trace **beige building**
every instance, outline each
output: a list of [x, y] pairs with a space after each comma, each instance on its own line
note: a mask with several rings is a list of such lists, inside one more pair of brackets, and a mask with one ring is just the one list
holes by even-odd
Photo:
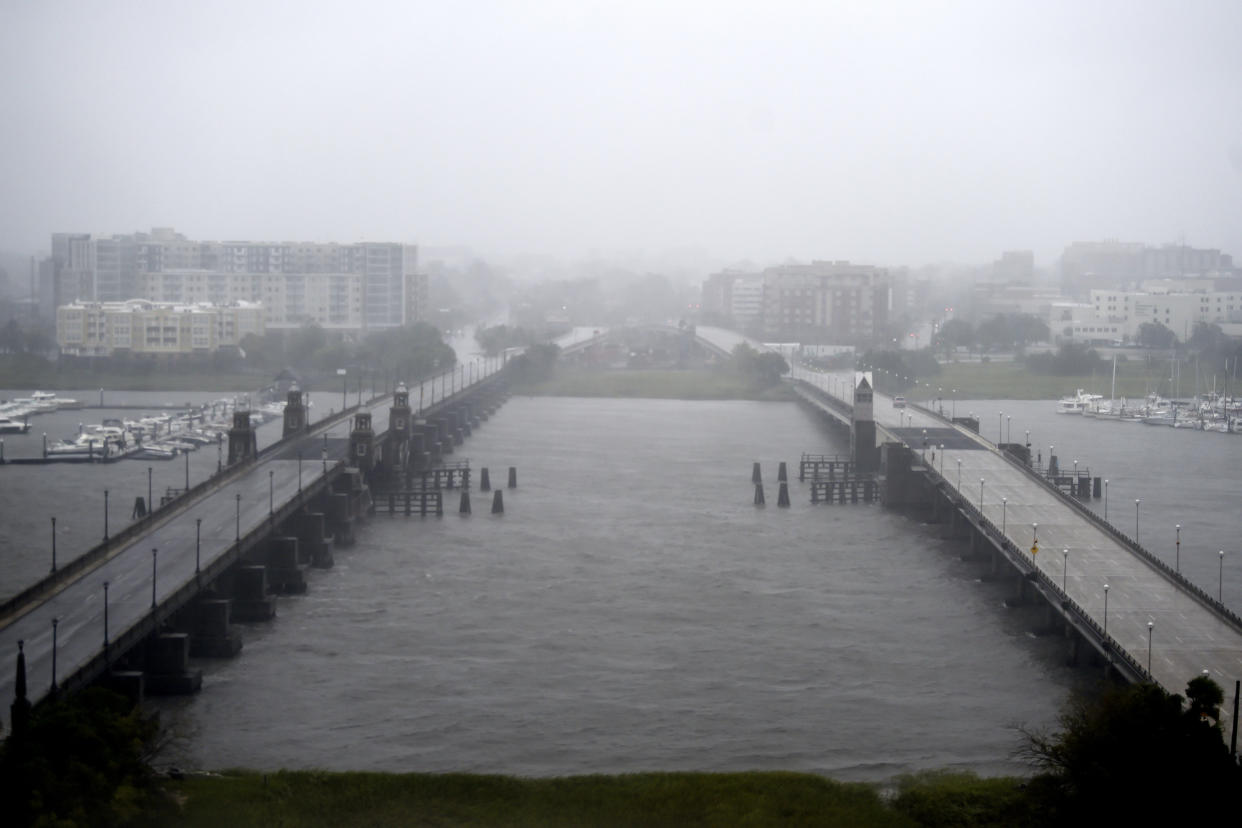
[[890, 274], [886, 269], [840, 261], [815, 261], [807, 265], [788, 265], [770, 268], [763, 272], [763, 328], [766, 336], [809, 343], [830, 343], [843, 344], [868, 343], [883, 332], [888, 323], [891, 304]]
[[171, 303], [136, 299], [119, 302], [76, 302], [57, 308], [57, 341], [62, 353], [69, 356], [111, 356], [120, 350], [137, 355], [175, 357], [196, 354], [211, 354], [222, 347], [237, 346], [247, 334], [263, 335], [265, 329], [263, 309], [258, 303], [239, 301], [224, 305]]

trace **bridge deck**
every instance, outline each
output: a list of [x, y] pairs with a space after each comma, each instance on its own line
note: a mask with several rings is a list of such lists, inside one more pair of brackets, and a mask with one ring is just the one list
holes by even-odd
[[[50, 692], [52, 673], [52, 618], [57, 618], [56, 674], [60, 683], [104, 652], [104, 582], [109, 581], [108, 610], [109, 639], [113, 641], [149, 619], [152, 605], [152, 548], [157, 549], [156, 600], [160, 605], [195, 578], [195, 520], [201, 518], [200, 564], [203, 571], [233, 548], [239, 525], [242, 539], [269, 523], [269, 496], [276, 512], [298, 497], [300, 473], [302, 487], [310, 487], [325, 475], [322, 450], [327, 446], [328, 470], [346, 455], [353, 414], [321, 427], [259, 460], [238, 476], [226, 479], [161, 518], [145, 534], [110, 551], [107, 560], [89, 569], [38, 604], [16, 610], [12, 617], [0, 619], [0, 653], [5, 654], [0, 670], [0, 720], [8, 733], [9, 702], [15, 697], [13, 659], [19, 639], [25, 642], [29, 700], [35, 704]], [[360, 411], [371, 413], [378, 435], [392, 401], [388, 396], [363, 405]], [[410, 387], [412, 404], [417, 408], [420, 385]], [[431, 399], [434, 380], [427, 380], [423, 391]], [[297, 458], [298, 449], [304, 452], [301, 464]]]
[[[1065, 502], [1006, 458], [994, 446], [968, 430], [954, 427], [955, 440], [940, 440], [946, 421], [916, 408], [894, 409], [890, 396], [874, 394], [874, 413], [878, 428], [906, 442], [915, 451], [922, 453], [922, 429], [928, 429], [929, 443], [935, 445], [935, 468], [964, 499], [978, 507], [982, 477], [982, 513], [1019, 548], [1029, 550], [1037, 532], [1039, 550], [1035, 564], [1057, 584], [1065, 583], [1065, 592], [1095, 620], [1139, 665], [1147, 666], [1149, 620], [1155, 623], [1150, 673], [1169, 692], [1184, 693], [1186, 682], [1206, 670], [1231, 696], [1234, 681], [1242, 677], [1242, 631], [1181, 587], [1100, 526]], [[796, 376], [827, 392], [847, 387], [853, 375], [819, 374], [799, 369]], [[1104, 584], [1109, 586], [1106, 626]]]

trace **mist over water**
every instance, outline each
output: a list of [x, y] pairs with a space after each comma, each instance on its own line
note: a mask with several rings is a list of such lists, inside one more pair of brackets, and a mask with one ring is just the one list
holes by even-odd
[[[514, 398], [458, 451], [499, 482], [516, 465], [520, 488], [505, 491], [506, 514], [491, 517], [489, 496], [474, 491], [474, 516], [433, 519], [376, 516], [362, 528], [357, 546], [339, 552], [334, 570], [313, 572], [308, 595], [281, 600], [275, 622], [245, 628], [245, 648], [237, 660], [205, 663], [204, 691], [194, 698], [154, 700], [175, 739], [160, 761], [195, 767], [229, 766], [492, 772], [539, 775], [650, 770], [795, 769], [877, 780], [918, 767], [964, 767], [987, 773], [1019, 772], [1017, 724], [1049, 725], [1071, 685], [1091, 679], [1061, 666], [1060, 640], [1031, 636], [1038, 618], [1004, 606], [1007, 586], [977, 581], [983, 564], [962, 560], [958, 544], [940, 540], [938, 530], [870, 505], [810, 506], [809, 491], [795, 481], [801, 451], [836, 453], [847, 449], [799, 407], [780, 403]], [[752, 507], [751, 462], [762, 461], [770, 505], [776, 503], [776, 462], [790, 462], [792, 509]]]

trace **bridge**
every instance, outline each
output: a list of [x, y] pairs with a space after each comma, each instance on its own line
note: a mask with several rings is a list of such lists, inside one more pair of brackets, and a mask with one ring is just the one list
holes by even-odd
[[[888, 506], [920, 509], [935, 522], [950, 522], [957, 533], [968, 536], [972, 549], [990, 558], [993, 576], [1014, 578], [1016, 601], [1039, 600], [1047, 607], [1048, 628], [1060, 627], [1075, 660], [1086, 650], [1129, 681], [1152, 681], [1180, 695], [1190, 679], [1206, 673], [1228, 692], [1242, 676], [1242, 619], [1181, 576], [1111, 524], [1031, 470], [1026, 446], [993, 445], [978, 434], [978, 423], [968, 418], [949, 419], [920, 406], [894, 407], [892, 397], [855, 384], [854, 373], [818, 372], [795, 366], [791, 378], [799, 395], [838, 427], [852, 429], [856, 462], [870, 451], [870, 462], [884, 473], [882, 499]], [[874, 423], [875, 443], [859, 440], [870, 419]], [[1222, 709], [1223, 725], [1237, 716]], [[1153, 647], [1153, 624], [1160, 634]]]
[[[371, 507], [370, 483], [396, 482], [438, 465], [503, 398], [508, 375], [499, 359], [478, 366], [460, 366], [409, 388], [403, 386], [311, 425], [298, 390], [291, 391], [285, 411], [284, 438], [258, 454], [248, 412], [238, 412], [229, 435], [229, 465], [211, 479], [177, 497], [0, 606], [0, 651], [18, 654], [24, 670], [0, 669], [0, 697], [17, 701], [1, 713], [6, 735], [27, 709], [53, 693], [73, 691], [104, 677], [128, 692], [193, 692], [202, 675], [187, 668], [188, 655], [230, 656], [242, 647], [231, 620], [265, 620], [275, 614], [270, 592], [303, 592], [306, 567], [332, 565], [331, 546], [352, 543], [354, 525]], [[378, 431], [372, 425], [387, 416], [388, 428]]]

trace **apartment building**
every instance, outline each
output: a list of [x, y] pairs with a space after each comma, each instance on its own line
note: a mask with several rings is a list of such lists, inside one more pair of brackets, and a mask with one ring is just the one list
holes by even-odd
[[268, 328], [295, 328], [310, 321], [329, 329], [353, 331], [399, 326], [427, 318], [428, 278], [417, 272], [418, 250], [416, 245], [372, 242], [354, 244], [191, 240], [169, 228], [155, 228], [150, 232], [105, 238], [82, 234], [53, 235], [54, 291], [59, 304], [69, 301], [117, 302], [137, 298], [163, 303], [228, 305], [236, 302], [263, 303]]
[[766, 269], [763, 274], [763, 327], [765, 336], [784, 341], [798, 341], [810, 344], [849, 344], [870, 342], [887, 327], [891, 305], [890, 278], [887, 269], [841, 261], [815, 261], [807, 265], [787, 265]]
[[187, 304], [133, 299], [119, 302], [75, 302], [57, 308], [57, 341], [62, 353], [68, 356], [89, 356], [108, 357], [122, 351], [143, 356], [181, 357], [196, 354], [209, 354], [228, 346], [238, 346], [246, 334], [264, 334], [263, 308], [257, 303], [235, 301], [227, 305]]

